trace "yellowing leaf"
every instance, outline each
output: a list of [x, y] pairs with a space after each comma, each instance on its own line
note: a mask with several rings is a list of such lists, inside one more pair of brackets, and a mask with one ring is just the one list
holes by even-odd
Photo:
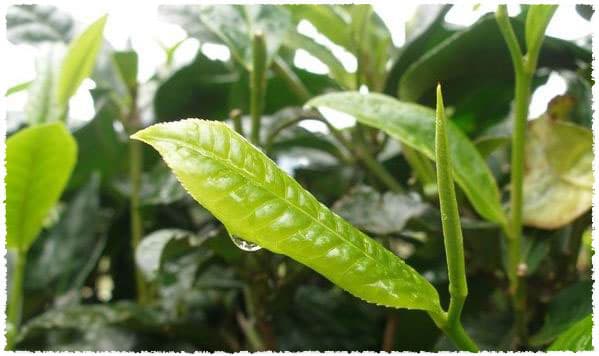
[[593, 181], [592, 162], [593, 158], [592, 145], [592, 132], [585, 128], [563, 121], [553, 120], [545, 116], [530, 123], [526, 145], [524, 187], [524, 202], [523, 211], [525, 225], [548, 229], [556, 229], [568, 224], [589, 209], [592, 204], [592, 189]]

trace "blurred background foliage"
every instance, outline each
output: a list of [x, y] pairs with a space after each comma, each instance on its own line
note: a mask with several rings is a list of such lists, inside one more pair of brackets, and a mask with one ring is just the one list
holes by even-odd
[[[147, 81], [138, 81], [138, 60], [145, 52], [113, 47], [104, 40], [91, 74], [94, 117], [87, 122], [67, 121], [80, 149], [77, 162], [64, 195], [45, 222], [45, 229], [29, 251], [25, 279], [24, 322], [16, 348], [26, 350], [219, 350], [230, 351], [266, 349], [285, 350], [447, 350], [453, 348], [423, 312], [386, 309], [357, 300], [306, 267], [269, 251], [244, 252], [234, 245], [221, 224], [185, 193], [170, 171], [149, 146], [142, 146], [138, 199], [144, 237], [139, 244], [130, 241], [131, 160], [128, 133], [153, 123], [195, 117], [232, 122], [237, 117], [249, 125], [248, 104], [250, 34], [257, 29], [264, 31], [269, 62], [262, 135], [266, 152], [325, 204], [392, 250], [431, 281], [447, 301], [447, 276], [436, 193], [425, 177], [431, 162], [378, 131], [368, 130], [367, 150], [403, 185], [405, 192], [391, 192], [335, 137], [335, 133], [351, 143], [357, 127], [336, 115], [305, 110], [301, 106], [314, 95], [343, 90], [382, 92], [399, 99], [434, 106], [434, 85], [442, 81], [449, 114], [487, 160], [506, 200], [508, 196], [510, 113], [514, 85], [510, 57], [492, 14], [485, 14], [470, 26], [460, 27], [444, 21], [451, 5], [421, 5], [406, 26], [406, 43], [397, 48], [384, 21], [367, 5], [212, 6], [166, 5], [159, 8], [160, 19], [179, 26], [201, 46], [183, 65], [172, 60], [182, 41], [164, 49], [163, 62]], [[591, 312], [590, 205], [572, 215], [568, 199], [589, 199], [590, 188], [572, 198], [572, 186], [541, 185], [534, 177], [548, 175], [545, 162], [577, 145], [592, 158], [590, 137], [563, 139], [565, 129], [539, 130], [527, 149], [529, 188], [543, 190], [536, 196], [543, 201], [547, 188], [556, 189], [554, 203], [537, 205], [537, 216], [569, 215], [558, 225], [538, 220], [525, 229], [525, 247], [529, 288], [530, 350], [541, 350], [582, 323]], [[484, 350], [510, 350], [512, 319], [500, 251], [504, 247], [499, 227], [480, 218], [459, 191], [470, 291], [463, 317], [465, 327]], [[36, 101], [52, 82], [65, 46], [81, 31], [76, 18], [58, 8], [42, 5], [9, 6], [7, 16], [8, 39], [12, 44], [36, 47], [37, 62], [35, 79], [12, 87], [6, 96], [26, 90], [29, 98], [22, 110], [8, 112], [8, 136], [31, 124], [49, 119], [54, 104]], [[591, 124], [590, 36], [573, 42], [549, 36], [544, 42], [533, 86], [537, 89], [555, 75], [566, 81], [566, 92], [551, 101], [544, 117], [588, 130]], [[326, 67], [325, 73], [299, 68], [294, 60], [297, 51], [306, 52]], [[204, 50], [212, 45], [226, 46], [230, 55], [225, 61], [208, 56]], [[522, 44], [526, 5], [511, 21]], [[333, 47], [340, 48], [358, 63], [356, 70], [348, 70]], [[326, 42], [298, 32], [298, 24], [308, 22]], [[135, 271], [141, 275], [146, 297], [140, 300]], [[588, 20], [592, 14], [591, 6], [576, 6], [581, 16]], [[578, 348], [564, 341], [554, 348]], [[248, 320], [249, 308], [258, 320]]]

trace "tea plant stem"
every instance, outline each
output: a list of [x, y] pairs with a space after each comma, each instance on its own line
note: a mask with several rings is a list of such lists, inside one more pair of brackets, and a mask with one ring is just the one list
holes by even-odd
[[463, 239], [459, 213], [456, 198], [449, 153], [447, 145], [446, 121], [441, 86], [437, 85], [437, 92], [435, 147], [437, 175], [437, 182], [447, 264], [449, 280], [450, 303], [447, 315], [447, 326], [451, 333], [464, 334], [460, 320], [462, 309], [468, 293], [464, 258]]
[[310, 93], [306, 87], [301, 80], [281, 58], [277, 56], [273, 59], [272, 68], [275, 72], [285, 80], [292, 91], [304, 102], [308, 101], [312, 97]]
[[429, 312], [428, 314], [435, 323], [440, 330], [450, 339], [459, 350], [473, 352], [479, 352], [479, 349], [475, 342], [468, 335], [463, 328], [460, 322], [454, 323], [450, 323], [448, 319], [448, 313], [442, 312]]
[[524, 158], [526, 129], [532, 77], [537, 63], [530, 63], [523, 55], [509, 19], [506, 5], [499, 5], [496, 14], [497, 23], [508, 47], [513, 62], [515, 77], [515, 110], [513, 128], [511, 154], [510, 213], [508, 231], [506, 243], [507, 247], [507, 273], [510, 284], [510, 289], [515, 316], [517, 334], [521, 343], [527, 339], [525, 312], [526, 294], [525, 287], [522, 282], [523, 276], [518, 276], [518, 270], [521, 260], [522, 223]]
[[[129, 205], [130, 215], [131, 247], [134, 253], [143, 236], [143, 225], [140, 210], [141, 173], [143, 168], [143, 158], [142, 143], [134, 140], [129, 140], [129, 163], [130, 197], [130, 207]], [[130, 135], [137, 131], [141, 126], [139, 115], [137, 108], [137, 88], [131, 88], [131, 105], [125, 123]], [[137, 299], [140, 304], [147, 302], [147, 287], [143, 276], [135, 265], [134, 271], [137, 294]]]
[[262, 115], [266, 83], [266, 47], [263, 32], [255, 32], [252, 43], [253, 57], [252, 68], [250, 74], [250, 113], [252, 122], [250, 138], [253, 144], [260, 145], [261, 114]]
[[230, 113], [229, 115], [232, 119], [235, 131], [239, 133], [240, 135], [245, 136], [241, 119], [242, 119], [242, 114], [241, 110], [237, 109], [233, 109]]
[[23, 296], [23, 284], [26, 262], [27, 252], [19, 250], [15, 254], [15, 259], [14, 268], [11, 277], [11, 284], [8, 304], [7, 305], [7, 339], [6, 350], [12, 350], [14, 347], [20, 326], [22, 316]]

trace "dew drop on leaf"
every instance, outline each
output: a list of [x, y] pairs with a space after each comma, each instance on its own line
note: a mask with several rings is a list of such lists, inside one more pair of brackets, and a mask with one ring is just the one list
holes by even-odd
[[254, 252], [260, 250], [262, 247], [258, 245], [240, 238], [232, 234], [227, 230], [227, 232], [230, 238], [235, 245], [240, 249], [244, 251], [250, 252]]

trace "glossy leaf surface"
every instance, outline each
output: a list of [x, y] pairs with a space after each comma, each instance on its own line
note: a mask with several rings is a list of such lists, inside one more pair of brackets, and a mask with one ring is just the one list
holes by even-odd
[[430, 283], [399, 258], [325, 207], [262, 153], [251, 145], [242, 137], [222, 123], [192, 119], [155, 125], [134, 134], [133, 138], [141, 140], [156, 148], [190, 194], [224, 224], [232, 234], [259, 245], [274, 252], [286, 255], [312, 268], [352, 294], [369, 302], [392, 307], [418, 309], [441, 312], [437, 293]]
[[155, 231], [143, 238], [143, 239], [135, 251], [135, 260], [137, 265], [148, 280], [155, 279], [160, 267], [162, 254], [168, 243], [174, 240], [183, 239], [192, 235], [187, 231], [175, 229], [164, 229], [162, 230]]
[[590, 314], [572, 326], [557, 338], [555, 342], [550, 345], [547, 351], [589, 351], [593, 350], [592, 339], [592, 335], [593, 321], [592, 314]]
[[[377, 94], [364, 95], [353, 92], [327, 94], [317, 97], [308, 102], [308, 106], [329, 108], [349, 114], [355, 117], [360, 123], [380, 129], [409, 146], [419, 151], [431, 159], [435, 158], [434, 148], [435, 128], [435, 115], [433, 110], [423, 106], [409, 103], [404, 103], [385, 95]], [[447, 128], [449, 151], [452, 158], [452, 165], [455, 180], [465, 192], [472, 204], [480, 215], [493, 222], [502, 223], [505, 219], [500, 203], [497, 185], [487, 165], [475, 147], [461, 131], [449, 122]]]
[[556, 229], [569, 223], [589, 209], [592, 204], [592, 191], [593, 179], [592, 162], [593, 158], [592, 147], [592, 132], [586, 128], [545, 116], [530, 123], [527, 135], [525, 162], [527, 168], [524, 177], [524, 201], [523, 212], [525, 225], [548, 229]]
[[6, 180], [6, 214], [7, 242], [8, 248], [26, 251], [41, 231], [43, 222], [50, 210], [58, 200], [65, 186], [74, 166], [77, 155], [77, 147], [75, 141], [63, 124], [59, 123], [54, 123], [31, 127], [23, 130], [8, 138], [6, 144], [6, 167], [7, 171]]
[[74, 95], [83, 80], [91, 74], [94, 67], [95, 61], [102, 45], [104, 27], [107, 20], [107, 16], [103, 16], [91, 25], [71, 43], [63, 61], [60, 72], [56, 95], [58, 105], [66, 106], [70, 97]]

